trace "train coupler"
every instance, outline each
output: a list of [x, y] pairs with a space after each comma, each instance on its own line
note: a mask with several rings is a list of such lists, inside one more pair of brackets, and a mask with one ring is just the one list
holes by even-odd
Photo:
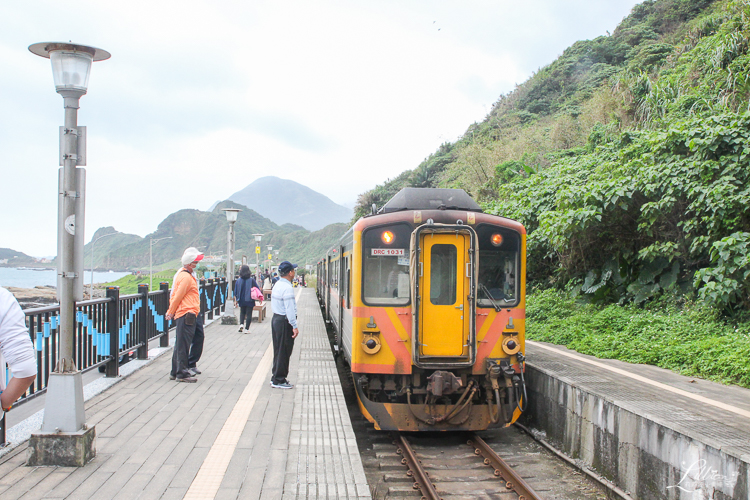
[[463, 384], [461, 379], [451, 372], [445, 371], [436, 371], [427, 378], [427, 392], [435, 396], [439, 396], [452, 394], [461, 388]]

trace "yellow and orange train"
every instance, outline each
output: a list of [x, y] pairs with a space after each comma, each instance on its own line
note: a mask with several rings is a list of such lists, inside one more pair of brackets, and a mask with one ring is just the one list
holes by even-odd
[[349, 364], [362, 413], [377, 429], [406, 431], [477, 430], [512, 424], [525, 407], [524, 358], [526, 231], [519, 222], [483, 213], [478, 204], [462, 190], [405, 188], [374, 214], [359, 219], [318, 264], [317, 292], [325, 314], [335, 333], [335, 349]]

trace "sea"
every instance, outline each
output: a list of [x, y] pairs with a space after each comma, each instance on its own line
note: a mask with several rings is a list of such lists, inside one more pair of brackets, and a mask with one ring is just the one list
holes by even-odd
[[[33, 288], [36, 286], [57, 286], [57, 273], [55, 269], [41, 269], [39, 270], [26, 268], [24, 269], [0, 267], [0, 286], [6, 287]], [[95, 271], [93, 274], [93, 283], [109, 283], [129, 274], [128, 272], [101, 272]], [[91, 284], [91, 271], [85, 271], [84, 276], [84, 284]]]

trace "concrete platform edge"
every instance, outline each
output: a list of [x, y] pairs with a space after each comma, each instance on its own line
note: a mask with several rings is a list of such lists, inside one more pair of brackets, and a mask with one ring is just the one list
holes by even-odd
[[658, 420], [650, 415], [640, 415], [624, 402], [620, 402], [580, 384], [529, 362], [527, 378], [530, 405], [523, 419], [528, 426], [545, 432], [548, 438], [570, 456], [581, 461], [638, 499], [671, 499], [693, 498], [701, 494], [708, 498], [750, 498], [750, 463], [748, 456], [694, 432], [687, 432], [679, 426]]

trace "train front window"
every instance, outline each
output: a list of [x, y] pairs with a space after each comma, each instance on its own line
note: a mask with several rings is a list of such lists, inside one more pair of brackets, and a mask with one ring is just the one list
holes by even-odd
[[478, 307], [505, 307], [517, 305], [519, 299], [518, 292], [520, 285], [519, 277], [520, 269], [520, 236], [514, 231], [504, 228], [482, 224], [477, 229], [479, 245], [478, 302]]
[[365, 230], [363, 237], [363, 298], [365, 303], [369, 305], [400, 306], [408, 304], [410, 299], [409, 258], [409, 249], [411, 229], [407, 224], [398, 224], [385, 227], [375, 227]]

